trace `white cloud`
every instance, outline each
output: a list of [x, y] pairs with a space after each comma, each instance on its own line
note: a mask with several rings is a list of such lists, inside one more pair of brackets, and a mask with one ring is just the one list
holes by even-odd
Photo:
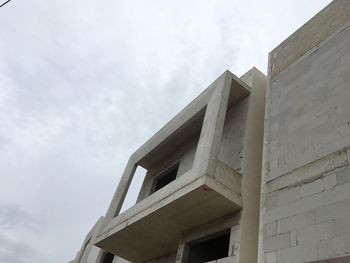
[[[0, 9], [0, 158], [1, 176], [0, 207], [17, 207], [18, 216], [37, 228], [23, 232], [24, 228], [9, 225], [0, 218], [1, 237], [0, 262], [64, 262], [73, 258], [88, 230], [106, 210], [128, 157], [139, 146], [227, 68], [239, 76], [254, 65], [265, 72], [267, 61], [267, 53], [330, 1], [326, 0], [308, 1], [295, 0], [279, 1], [275, 0], [261, 1], [256, 0], [238, 1], [220, 0], [134, 1], [41, 0], [25, 1], [15, 0]], [[1, 216], [12, 214], [13, 210], [0, 209]], [[27, 251], [26, 259], [20, 258], [21, 251]]]

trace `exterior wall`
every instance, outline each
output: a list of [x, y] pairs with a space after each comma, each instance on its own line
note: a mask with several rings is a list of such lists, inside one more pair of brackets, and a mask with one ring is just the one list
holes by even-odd
[[329, 36], [336, 32], [350, 21], [350, 2], [347, 0], [336, 0], [332, 2], [293, 34], [276, 48], [271, 53], [269, 64], [270, 76], [274, 77], [297, 59], [304, 55], [304, 53], [312, 49]]
[[[326, 259], [340, 258], [350, 254], [350, 169], [349, 165], [350, 125], [350, 28], [344, 21], [350, 22], [350, 1], [332, 1], [332, 3], [270, 54], [270, 76], [268, 85], [265, 130], [264, 167], [262, 188], [263, 194], [259, 262], [277, 263], [322, 262]], [[326, 30], [323, 22], [331, 24], [333, 30]], [[274, 66], [284, 64], [284, 67], [278, 69]], [[344, 258], [333, 262], [347, 262]]]
[[249, 97], [242, 101], [237, 105], [229, 110], [226, 114], [225, 124], [222, 137], [219, 154], [219, 160], [229, 166], [233, 169], [241, 173], [242, 167], [243, 145], [244, 135], [248, 109], [249, 101]]

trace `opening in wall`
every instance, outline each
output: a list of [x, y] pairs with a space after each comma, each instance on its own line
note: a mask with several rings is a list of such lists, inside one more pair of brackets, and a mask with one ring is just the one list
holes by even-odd
[[221, 232], [198, 240], [192, 241], [187, 244], [189, 251], [187, 263], [202, 263], [227, 257], [229, 252], [230, 233], [229, 229]]
[[120, 212], [120, 213], [125, 211], [129, 208], [133, 206], [135, 204], [143, 182], [147, 172], [147, 170], [140, 166], [137, 166], [133, 179], [128, 190]]
[[101, 263], [112, 263], [114, 258], [114, 255], [108, 252], [107, 252], [103, 254], [102, 258]]
[[165, 170], [155, 177], [151, 191], [151, 193], [153, 193], [157, 191], [176, 179], [179, 167], [180, 162], [178, 162], [176, 163]]

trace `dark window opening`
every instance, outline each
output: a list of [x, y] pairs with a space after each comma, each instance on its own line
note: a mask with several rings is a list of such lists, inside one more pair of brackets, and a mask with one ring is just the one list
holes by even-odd
[[153, 193], [157, 191], [176, 179], [177, 174], [179, 166], [179, 163], [176, 163], [165, 171], [163, 172], [155, 178], [152, 189], [151, 193]]
[[189, 243], [189, 254], [187, 263], [199, 263], [206, 262], [223, 258], [228, 257], [229, 247], [230, 234], [227, 230], [223, 233], [220, 233], [219, 236], [217, 235], [207, 238], [199, 240]]
[[110, 253], [107, 252], [106, 254], [105, 252], [102, 258], [101, 263], [112, 263], [114, 258], [114, 255]]

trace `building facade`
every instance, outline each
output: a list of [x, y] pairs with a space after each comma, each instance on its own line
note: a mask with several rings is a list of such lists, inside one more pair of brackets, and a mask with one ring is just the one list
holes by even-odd
[[[255, 67], [239, 78], [228, 71], [224, 73], [132, 155], [127, 164], [106, 215], [100, 218], [88, 234], [73, 262], [78, 263], [146, 262], [159, 263], [202, 263], [206, 262], [257, 263], [350, 262], [350, 32], [350, 0], [335, 0], [269, 54], [268, 78]], [[120, 211], [138, 165], [147, 170], [136, 204], [124, 212]]]
[[[240, 78], [227, 71], [223, 74], [131, 156], [126, 167], [106, 215], [100, 219], [87, 236], [81, 249], [76, 258], [76, 262], [99, 262], [108, 263], [126, 260], [132, 262], [217, 262], [244, 262], [256, 259], [258, 248], [260, 187], [266, 79], [265, 75], [254, 68]], [[124, 212], [119, 214], [122, 205], [132, 179], [138, 166], [142, 166], [147, 172], [136, 204]]]
[[309, 21], [269, 54], [269, 78], [267, 90], [265, 133], [264, 138], [264, 167], [263, 171], [261, 227], [260, 243], [261, 247], [260, 262], [272, 263], [303, 262], [350, 262], [350, 236], [350, 169], [349, 165], [350, 127], [350, 0], [336, 0]]

